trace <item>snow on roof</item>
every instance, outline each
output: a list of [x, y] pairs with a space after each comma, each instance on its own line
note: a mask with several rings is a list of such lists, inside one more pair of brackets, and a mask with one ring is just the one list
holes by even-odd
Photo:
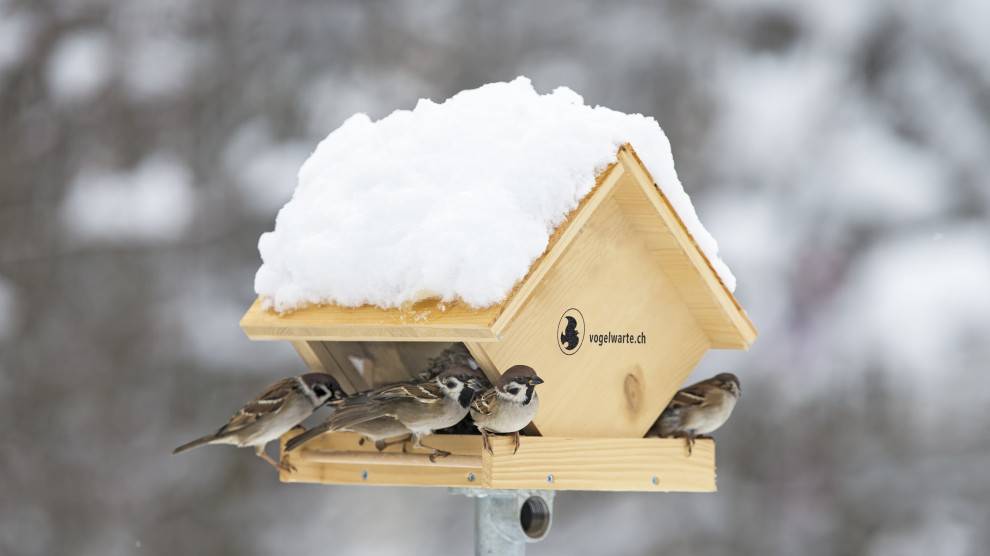
[[668, 140], [654, 118], [585, 105], [581, 96], [564, 86], [541, 96], [525, 76], [512, 80], [461, 92], [440, 104], [422, 98], [413, 110], [398, 110], [374, 123], [364, 114], [355, 114], [325, 138], [301, 168], [294, 196], [278, 213], [274, 231], [261, 235], [259, 248], [263, 263], [256, 274], [255, 287], [267, 306], [283, 312], [310, 304], [333, 303], [344, 306], [374, 305], [389, 308], [430, 297], [462, 301], [479, 308], [502, 302], [548, 245], [549, 236], [596, 183], [596, 176], [615, 160], [618, 147], [630, 142], [730, 291], [735, 287], [735, 277], [717, 255], [717, 243], [702, 225], [677, 176]]

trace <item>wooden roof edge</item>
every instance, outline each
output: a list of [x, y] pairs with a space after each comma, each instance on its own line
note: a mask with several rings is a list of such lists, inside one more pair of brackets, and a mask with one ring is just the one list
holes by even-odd
[[[498, 306], [483, 308], [473, 308], [456, 303], [442, 303], [437, 300], [424, 300], [407, 309], [396, 308], [386, 309], [374, 306], [346, 307], [331, 305], [316, 305], [281, 314], [262, 308], [264, 297], [258, 296], [240, 320], [239, 325], [246, 335], [253, 340], [331, 340], [378, 341], [489, 341], [497, 339], [491, 329], [499, 310]], [[358, 316], [352, 319], [344, 317]]]
[[618, 159], [598, 174], [595, 185], [568, 214], [563, 221], [553, 232], [543, 253], [531, 264], [528, 272], [514, 287], [503, 302], [499, 314], [494, 323], [493, 328], [496, 334], [500, 334], [524, 305], [529, 296], [574, 239], [579, 231], [597, 207], [621, 178], [624, 170]]
[[[714, 342], [712, 347], [724, 347], [748, 349], [756, 339], [758, 332], [755, 326], [733, 293], [729, 290], [707, 255], [701, 248], [679, 214], [656, 181], [631, 144], [626, 143], [620, 147], [617, 157], [620, 163], [635, 177], [646, 180], [653, 191], [657, 193], [661, 201], [673, 216], [679, 229], [688, 240], [688, 245], [682, 245], [685, 251], [690, 250], [697, 254], [704, 263], [704, 268], [697, 268], [703, 277], [708, 276], [709, 290], [738, 333], [740, 342]], [[718, 285], [714, 288], [712, 282]]]

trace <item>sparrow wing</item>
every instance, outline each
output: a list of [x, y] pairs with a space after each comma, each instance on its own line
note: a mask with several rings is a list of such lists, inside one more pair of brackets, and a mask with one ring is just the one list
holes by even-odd
[[400, 406], [411, 403], [416, 404], [433, 404], [444, 400], [444, 393], [436, 383], [430, 381], [419, 383], [405, 383], [388, 386], [364, 393], [347, 399], [338, 406], [337, 410], [331, 417], [329, 421], [329, 430], [338, 430], [351, 428], [361, 423], [385, 416], [396, 418]]
[[401, 384], [377, 392], [372, 398], [376, 401], [386, 401], [408, 399], [421, 403], [430, 404], [440, 401], [444, 398], [444, 393], [436, 383], [431, 382]]
[[696, 406], [702, 406], [713, 402], [712, 397], [710, 394], [713, 389], [718, 389], [718, 386], [709, 379], [686, 387], [678, 391], [666, 409], [673, 409]]
[[295, 377], [289, 377], [281, 380], [271, 385], [257, 397], [240, 408], [218, 432], [217, 436], [233, 433], [279, 411], [284, 405], [287, 399], [294, 393], [299, 391], [299, 384]]
[[471, 405], [471, 410], [481, 415], [490, 415], [494, 410], [497, 398], [497, 392], [495, 388], [490, 388], [480, 395], [475, 397]]

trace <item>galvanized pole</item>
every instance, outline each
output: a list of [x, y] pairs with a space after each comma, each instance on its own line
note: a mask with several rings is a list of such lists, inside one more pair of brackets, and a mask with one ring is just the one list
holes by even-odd
[[475, 498], [475, 556], [525, 556], [526, 544], [540, 541], [546, 536], [552, 523], [552, 515], [554, 491], [533, 490], [452, 489], [452, 493], [461, 494]]

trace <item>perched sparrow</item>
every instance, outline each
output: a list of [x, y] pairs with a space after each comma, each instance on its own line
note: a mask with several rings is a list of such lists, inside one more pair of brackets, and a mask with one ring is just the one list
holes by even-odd
[[492, 455], [493, 451], [488, 437], [488, 433], [512, 433], [515, 447], [513, 454], [517, 452], [520, 444], [519, 431], [531, 422], [538, 410], [539, 400], [534, 387], [544, 382], [531, 367], [516, 364], [500, 377], [498, 384], [475, 398], [470, 407], [470, 414], [475, 424], [482, 435], [484, 448]]
[[263, 393], [240, 409], [216, 432], [197, 439], [176, 448], [173, 455], [205, 444], [229, 444], [241, 447], [254, 447], [256, 455], [276, 468], [291, 471], [291, 466], [274, 461], [264, 450], [266, 445], [299, 424], [325, 403], [334, 399], [340, 399], [344, 395], [339, 385], [330, 375], [322, 373], [309, 373], [283, 379], [269, 386]]
[[731, 373], [722, 373], [687, 387], [677, 392], [673, 399], [647, 433], [647, 437], [685, 437], [690, 455], [696, 437], [712, 433], [724, 424], [730, 416], [741, 393], [738, 377]]
[[[457, 366], [444, 371], [431, 380], [393, 385], [352, 396], [335, 404], [336, 410], [325, 425], [327, 431], [353, 430], [364, 423], [385, 418], [392, 418], [401, 423], [412, 435], [415, 447], [432, 448], [431, 461], [451, 454], [421, 443], [422, 438], [436, 430], [454, 425], [466, 416], [470, 404], [476, 393], [484, 389], [484, 375], [471, 367]], [[302, 442], [296, 442], [286, 449], [296, 448]]]

